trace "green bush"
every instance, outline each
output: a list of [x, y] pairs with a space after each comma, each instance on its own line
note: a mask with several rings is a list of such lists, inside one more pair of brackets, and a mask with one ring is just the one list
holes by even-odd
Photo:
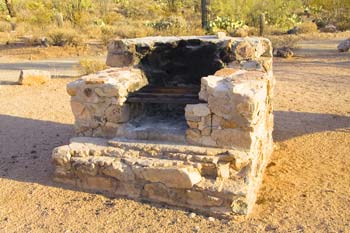
[[231, 18], [227, 17], [223, 17], [217, 16], [217, 17], [209, 22], [209, 30], [213, 32], [216, 32], [221, 30], [230, 31], [234, 31], [239, 28], [241, 28], [245, 25], [243, 21], [235, 21]]
[[157, 21], [146, 23], [147, 26], [151, 27], [156, 30], [160, 31], [169, 30], [176, 28], [185, 28], [187, 23], [186, 22], [182, 17], [176, 16], [170, 16], [172, 17], [163, 18]]

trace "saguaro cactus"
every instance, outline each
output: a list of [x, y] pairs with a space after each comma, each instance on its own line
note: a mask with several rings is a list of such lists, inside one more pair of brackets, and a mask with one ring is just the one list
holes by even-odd
[[209, 1], [211, 0], [201, 0], [201, 7], [202, 23], [202, 28], [204, 29], [208, 29], [209, 19], [209, 6], [210, 2]]
[[265, 29], [265, 14], [263, 13], [260, 14], [259, 27], [259, 35], [262, 36], [263, 36]]

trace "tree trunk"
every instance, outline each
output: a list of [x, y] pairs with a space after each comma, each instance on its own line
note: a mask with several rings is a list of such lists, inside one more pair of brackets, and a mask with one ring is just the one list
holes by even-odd
[[5, 0], [5, 3], [10, 16], [13, 18], [14, 17], [16, 17], [16, 13], [13, 8], [12, 0]]
[[202, 28], [204, 29], [208, 29], [209, 23], [209, 0], [201, 0], [201, 7], [202, 23]]

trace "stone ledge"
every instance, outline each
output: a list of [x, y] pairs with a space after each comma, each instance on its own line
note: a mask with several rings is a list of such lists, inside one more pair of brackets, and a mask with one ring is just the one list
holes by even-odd
[[132, 141], [125, 141], [116, 139], [110, 140], [99, 138], [78, 137], [80, 138], [72, 138], [70, 144], [56, 148], [53, 152], [52, 157], [55, 168], [54, 181], [76, 186], [85, 190], [102, 191], [110, 196], [124, 196], [138, 200], [145, 200], [173, 205], [218, 217], [231, 217], [237, 214], [247, 214], [256, 200], [250, 198], [248, 191], [255, 187], [255, 180], [251, 179], [250, 168], [252, 164], [247, 152], [241, 151], [165, 143]]

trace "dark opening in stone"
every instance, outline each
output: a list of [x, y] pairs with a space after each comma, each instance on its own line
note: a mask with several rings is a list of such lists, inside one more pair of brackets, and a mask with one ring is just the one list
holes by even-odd
[[198, 39], [193, 39], [189, 40], [182, 40], [175, 43], [162, 43], [156, 44], [155, 49], [150, 52], [140, 60], [140, 66], [143, 70], [151, 86], [172, 87], [195, 86], [200, 86], [200, 78], [214, 74], [217, 70], [221, 69], [224, 65], [220, 58], [220, 52], [217, 44], [211, 43], [207, 41], [203, 41]]
[[139, 68], [143, 70], [150, 84], [136, 92], [128, 94], [128, 103], [141, 103], [143, 106], [143, 113], [129, 122], [127, 137], [137, 139], [168, 140], [180, 142], [185, 142], [185, 132], [188, 127], [185, 120], [184, 111], [186, 104], [195, 104], [200, 102], [198, 96], [200, 89], [201, 78], [213, 74], [224, 67], [227, 60], [223, 59], [226, 47], [219, 43], [207, 40], [197, 39], [189, 39], [185, 40], [165, 41], [156, 42], [151, 50], [148, 46], [142, 47], [144, 44], [139, 44], [136, 48], [136, 52], [141, 55], [140, 63], [138, 64]]

